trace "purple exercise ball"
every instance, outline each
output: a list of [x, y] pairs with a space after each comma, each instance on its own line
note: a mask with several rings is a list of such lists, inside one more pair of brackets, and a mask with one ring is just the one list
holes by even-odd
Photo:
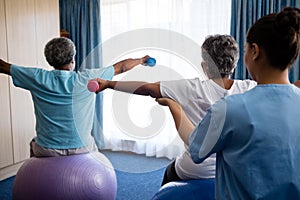
[[48, 200], [61, 199], [90, 199], [113, 200], [116, 198], [117, 188], [117, 183], [115, 171], [110, 162], [103, 154], [98, 152], [96, 153], [79, 154], [70, 156], [50, 157], [37, 158], [33, 157], [25, 161], [24, 163], [18, 171], [14, 180], [13, 189], [13, 199], [17, 200], [22, 199], [29, 199], [33, 200], [38, 199]]

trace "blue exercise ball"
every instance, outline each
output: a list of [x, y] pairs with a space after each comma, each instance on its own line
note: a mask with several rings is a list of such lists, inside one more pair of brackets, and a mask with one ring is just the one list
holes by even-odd
[[215, 179], [196, 179], [194, 180], [187, 180], [170, 182], [162, 186], [159, 190], [152, 198], [152, 200], [180, 200], [184, 199], [191, 200], [214, 200], [215, 184]]
[[117, 184], [116, 175], [111, 163], [104, 155], [98, 152], [93, 153], [80, 154], [68, 156], [52, 157], [43, 157], [39, 158], [33, 157], [25, 161], [18, 171], [15, 177], [13, 187], [13, 200], [26, 199], [35, 200], [76, 199], [90, 199], [113, 200], [116, 198], [117, 188]]

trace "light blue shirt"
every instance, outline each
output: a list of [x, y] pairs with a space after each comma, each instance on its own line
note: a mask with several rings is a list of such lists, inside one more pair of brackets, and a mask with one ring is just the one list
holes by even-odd
[[202, 121], [191, 134], [189, 139], [190, 151], [193, 161], [198, 163], [201, 162], [212, 153], [217, 153], [216, 190], [216, 199], [300, 199], [300, 125], [299, 121], [300, 117], [300, 89], [292, 85], [271, 85], [260, 85], [249, 91], [243, 94], [229, 96], [213, 105]]
[[84, 147], [90, 144], [91, 140], [91, 133], [94, 115], [95, 105], [95, 93], [92, 93], [87, 90], [87, 86], [88, 80], [98, 77], [104, 79], [111, 80], [114, 74], [114, 70], [113, 66], [97, 69], [91, 69], [76, 73], [75, 71], [55, 70], [50, 71], [38, 68], [21, 67], [21, 66], [11, 65], [11, 74], [14, 85], [30, 91], [34, 105], [36, 120], [36, 132], [37, 136], [36, 141], [39, 145], [47, 148], [60, 149], [67, 149]]

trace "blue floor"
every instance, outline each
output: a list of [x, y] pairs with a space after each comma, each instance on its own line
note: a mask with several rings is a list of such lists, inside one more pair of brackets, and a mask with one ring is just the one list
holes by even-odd
[[14, 177], [12, 177], [7, 179], [6, 179], [2, 181], [0, 181], [0, 200], [11, 200], [12, 198], [12, 189]]

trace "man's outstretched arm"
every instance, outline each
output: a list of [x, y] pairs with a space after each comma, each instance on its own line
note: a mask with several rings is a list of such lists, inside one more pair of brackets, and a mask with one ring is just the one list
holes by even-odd
[[113, 65], [115, 72], [114, 76], [115, 75], [117, 75], [130, 70], [136, 66], [140, 64], [142, 64], [146, 63], [146, 62], [150, 57], [147, 55], [141, 58], [133, 59], [129, 58], [131, 59], [126, 59], [121, 61], [114, 64]]

